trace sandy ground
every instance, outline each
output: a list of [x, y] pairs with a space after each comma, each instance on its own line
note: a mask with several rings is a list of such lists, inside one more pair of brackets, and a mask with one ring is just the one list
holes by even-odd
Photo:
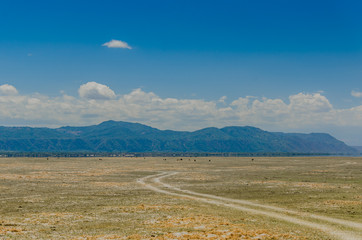
[[215, 239], [306, 240], [361, 239], [362, 209], [362, 158], [342, 157], [278, 157], [244, 158], [202, 157], [188, 158], [171, 157], [173, 158], [144, 157], [140, 158], [25, 158], [0, 158], [0, 240], [55, 239], [100, 240], [109, 239], [155, 239], [159, 240], [182, 239]]
[[[138, 180], [139, 183], [151, 190], [169, 195], [188, 198], [200, 202], [204, 202], [221, 206], [229, 207], [238, 210], [247, 212], [252, 214], [263, 215], [296, 224], [319, 230], [339, 239], [346, 240], [355, 240], [362, 239], [362, 224], [355, 222], [334, 218], [313, 214], [299, 212], [252, 202], [243, 200], [238, 200], [221, 197], [208, 194], [203, 194], [181, 189], [165, 183], [161, 182], [161, 179], [177, 174], [177, 172], [165, 172], [158, 174], [144, 177]], [[341, 230], [339, 225], [350, 228], [352, 230]]]

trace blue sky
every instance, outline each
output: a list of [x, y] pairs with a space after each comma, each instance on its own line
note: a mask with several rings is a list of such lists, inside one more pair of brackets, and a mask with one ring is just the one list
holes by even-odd
[[[359, 136], [362, 130], [362, 15], [362, 2], [356, 1], [93, 1], [4, 1], [0, 3], [0, 90], [3, 98], [0, 107], [0, 125], [58, 126], [63, 125], [90, 125], [109, 119], [142, 122], [156, 127], [189, 130], [210, 126], [241, 125], [253, 125], [270, 131], [328, 132], [352, 145], [362, 145], [362, 140]], [[131, 48], [110, 48], [102, 45], [114, 39], [127, 43]], [[65, 106], [72, 103], [82, 109], [71, 114]], [[45, 113], [54, 108], [53, 119]], [[157, 104], [140, 103], [142, 97], [142, 101], [152, 101]], [[249, 99], [247, 103], [239, 99]]]

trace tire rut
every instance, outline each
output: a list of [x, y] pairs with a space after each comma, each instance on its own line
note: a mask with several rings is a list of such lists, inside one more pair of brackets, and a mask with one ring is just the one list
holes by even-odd
[[[304, 213], [272, 206], [256, 203], [250, 201], [233, 199], [207, 194], [199, 193], [187, 190], [184, 190], [162, 182], [161, 179], [177, 174], [179, 172], [163, 172], [158, 174], [147, 176], [136, 181], [150, 190], [172, 196], [188, 198], [197, 201], [235, 209], [253, 214], [267, 216], [273, 218], [319, 230], [330, 235], [342, 240], [358, 240], [362, 239], [361, 230], [362, 232], [362, 224], [350, 221], [328, 217], [314, 214]], [[302, 219], [299, 217], [310, 218], [342, 226], [356, 229], [359, 232], [353, 231], [347, 231], [341, 230], [327, 224], [308, 220]], [[153, 184], [147, 183], [149, 180]]]

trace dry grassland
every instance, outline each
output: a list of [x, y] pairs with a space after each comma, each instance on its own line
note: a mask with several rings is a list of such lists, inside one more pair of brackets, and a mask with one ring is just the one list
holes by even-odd
[[[185, 196], [170, 195], [154, 191], [136, 181], [148, 176], [171, 172], [176, 173], [162, 178], [162, 182], [179, 189], [233, 199], [239, 199], [309, 214], [314, 214], [362, 224], [362, 158], [342, 157], [324, 157], [292, 158], [285, 157], [262, 158], [225, 158], [185, 158], [181, 161], [176, 158], [105, 158], [70, 158], [66, 159], [58, 158], [0, 158], [0, 239], [264, 239], [330, 239], [339, 238], [322, 231], [275, 218], [238, 210], [226, 206], [199, 201]], [[359, 236], [361, 229], [330, 223], [331, 228], [352, 232]], [[152, 182], [150, 177], [147, 184], [169, 191], [165, 186]], [[319, 220], [312, 220], [318, 223], [326, 223]], [[302, 218], [307, 221], [313, 221], [307, 217]]]

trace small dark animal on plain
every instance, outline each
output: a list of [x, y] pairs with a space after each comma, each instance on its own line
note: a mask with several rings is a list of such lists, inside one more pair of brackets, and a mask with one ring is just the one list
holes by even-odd
[[102, 160], [100, 157], [99, 160]]

